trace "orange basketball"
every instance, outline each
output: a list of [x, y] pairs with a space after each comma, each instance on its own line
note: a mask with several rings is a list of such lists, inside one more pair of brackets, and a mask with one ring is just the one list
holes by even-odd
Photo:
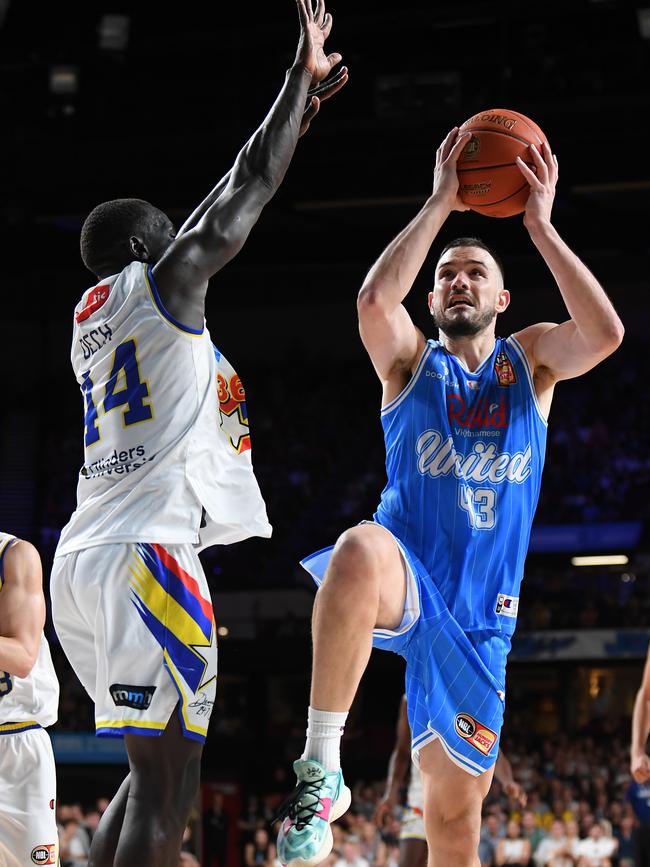
[[528, 145], [533, 142], [540, 152], [542, 143], [547, 140], [542, 130], [530, 119], [518, 112], [506, 109], [490, 109], [474, 115], [462, 124], [459, 132], [472, 131], [472, 137], [463, 149], [457, 163], [460, 199], [474, 211], [493, 217], [508, 217], [524, 211], [530, 187], [514, 160], [518, 155], [535, 171]]

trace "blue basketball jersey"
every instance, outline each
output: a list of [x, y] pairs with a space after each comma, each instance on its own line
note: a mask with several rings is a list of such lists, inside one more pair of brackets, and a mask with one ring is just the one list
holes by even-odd
[[404, 390], [382, 410], [388, 481], [373, 519], [394, 533], [425, 566], [457, 622], [465, 630], [498, 629], [511, 635], [516, 623], [520, 587], [533, 517], [538, 498], [545, 452], [546, 424], [535, 395], [531, 370], [521, 344], [513, 337], [496, 340], [493, 353], [472, 373], [437, 341], [429, 340], [413, 376]]

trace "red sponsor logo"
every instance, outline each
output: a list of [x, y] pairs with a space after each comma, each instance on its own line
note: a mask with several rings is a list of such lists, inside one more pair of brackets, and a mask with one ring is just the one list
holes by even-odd
[[467, 405], [461, 394], [451, 392], [447, 397], [448, 422], [456, 427], [475, 429], [504, 428], [508, 425], [506, 402], [502, 395], [498, 402], [483, 398], [475, 401]]
[[508, 356], [505, 352], [499, 352], [495, 360], [495, 371], [499, 385], [506, 387], [515, 384], [517, 380], [513, 366]]
[[469, 714], [465, 713], [458, 713], [455, 719], [455, 729], [458, 735], [466, 740], [470, 743], [483, 754], [487, 756], [490, 752], [497, 740], [497, 735]]
[[75, 319], [77, 323], [81, 322], [87, 319], [107, 301], [110, 293], [110, 284], [103, 284], [90, 289], [83, 308], [75, 314]]
[[31, 859], [34, 864], [41, 865], [52, 865], [56, 864], [56, 844], [42, 844], [35, 847], [34, 848], [31, 853]]

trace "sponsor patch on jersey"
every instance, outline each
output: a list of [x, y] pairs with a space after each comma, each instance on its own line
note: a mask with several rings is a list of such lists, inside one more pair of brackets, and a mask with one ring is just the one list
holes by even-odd
[[148, 686], [144, 686], [121, 684], [117, 683], [109, 686], [109, 692], [116, 706], [126, 706], [138, 710], [146, 710], [150, 705], [156, 689], [156, 685]]
[[514, 597], [503, 594], [498, 594], [495, 609], [496, 614], [507, 617], [516, 618], [518, 613], [519, 597]]
[[81, 322], [89, 318], [97, 310], [101, 308], [108, 299], [111, 287], [110, 284], [103, 284], [90, 289], [86, 301], [82, 309], [75, 313], [75, 319], [77, 323]]
[[484, 755], [488, 755], [497, 740], [497, 735], [469, 714], [465, 713], [458, 713], [455, 718], [455, 729], [458, 735], [466, 740], [479, 751]]
[[502, 351], [497, 354], [494, 367], [499, 385], [505, 387], [515, 384], [517, 381], [515, 371], [511, 361], [506, 353]]
[[52, 843], [53, 844], [41, 844], [33, 848], [31, 855], [31, 859], [34, 864], [41, 865], [54, 865], [56, 862], [56, 844]]
[[476, 429], [504, 428], [508, 426], [508, 419], [506, 402], [503, 395], [498, 402], [490, 402], [486, 399], [478, 399], [468, 404], [460, 393], [448, 393], [447, 398], [447, 412], [450, 425], [461, 428]]

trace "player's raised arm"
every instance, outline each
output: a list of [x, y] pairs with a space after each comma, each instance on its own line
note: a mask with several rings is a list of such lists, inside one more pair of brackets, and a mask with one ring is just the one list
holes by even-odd
[[387, 817], [399, 803], [400, 791], [405, 782], [411, 762], [411, 732], [408, 722], [406, 696], [401, 699], [396, 732], [396, 736], [394, 748], [389, 760], [385, 791], [375, 811], [374, 818], [375, 823], [379, 828], [383, 827]]
[[384, 385], [384, 399], [389, 400], [402, 388], [410, 377], [412, 367], [424, 345], [424, 337], [415, 326], [402, 303], [412, 287], [438, 232], [451, 211], [468, 209], [458, 198], [457, 158], [471, 134], [459, 134], [458, 128], [453, 128], [437, 150], [432, 194], [416, 217], [408, 225], [387, 247], [368, 274], [358, 296], [358, 308], [361, 337], [380, 379]]
[[650, 732], [650, 649], [645, 664], [641, 685], [637, 692], [633, 709], [631, 741], [630, 751], [631, 755], [631, 772], [637, 783], [644, 783], [650, 780], [650, 758], [647, 753], [647, 743]]
[[[320, 108], [321, 103], [337, 93], [348, 81], [348, 68], [344, 66], [337, 72], [324, 81], [310, 88], [307, 92], [307, 102], [302, 115], [299, 137], [305, 134]], [[225, 190], [229, 182], [232, 172], [231, 168], [227, 173], [215, 186], [199, 206], [190, 214], [176, 234], [177, 238], [196, 226], [200, 219]]]
[[543, 323], [524, 330], [518, 335], [537, 373], [547, 372], [550, 383], [584, 374], [613, 352], [621, 343], [624, 332], [622, 323], [603, 289], [595, 277], [559, 236], [551, 221], [551, 212], [558, 175], [558, 163], [548, 144], [544, 142], [541, 153], [531, 144], [530, 149], [537, 170], [536, 174], [518, 157], [518, 165], [531, 188], [524, 216], [524, 223], [532, 240], [554, 276], [571, 318], [561, 324]]
[[0, 671], [22, 678], [27, 677], [34, 665], [38, 656], [42, 631], [45, 620], [45, 604], [42, 586], [42, 571], [40, 558], [36, 550], [30, 543], [20, 540], [11, 546], [4, 555], [3, 568], [4, 578], [0, 600]]
[[223, 187], [192, 229], [184, 232], [172, 243], [154, 269], [155, 279], [164, 304], [187, 325], [200, 327], [203, 321], [204, 301], [208, 279], [234, 257], [241, 248], [263, 209], [280, 185], [293, 155], [300, 132], [309, 85], [318, 85], [341, 59], [340, 54], [325, 55], [324, 44], [332, 26], [332, 17], [325, 9], [323, 0], [318, 0], [316, 10], [312, 12], [310, 0], [296, 0], [300, 19], [300, 36], [295, 62], [287, 74], [284, 85], [265, 120], [240, 152]]

